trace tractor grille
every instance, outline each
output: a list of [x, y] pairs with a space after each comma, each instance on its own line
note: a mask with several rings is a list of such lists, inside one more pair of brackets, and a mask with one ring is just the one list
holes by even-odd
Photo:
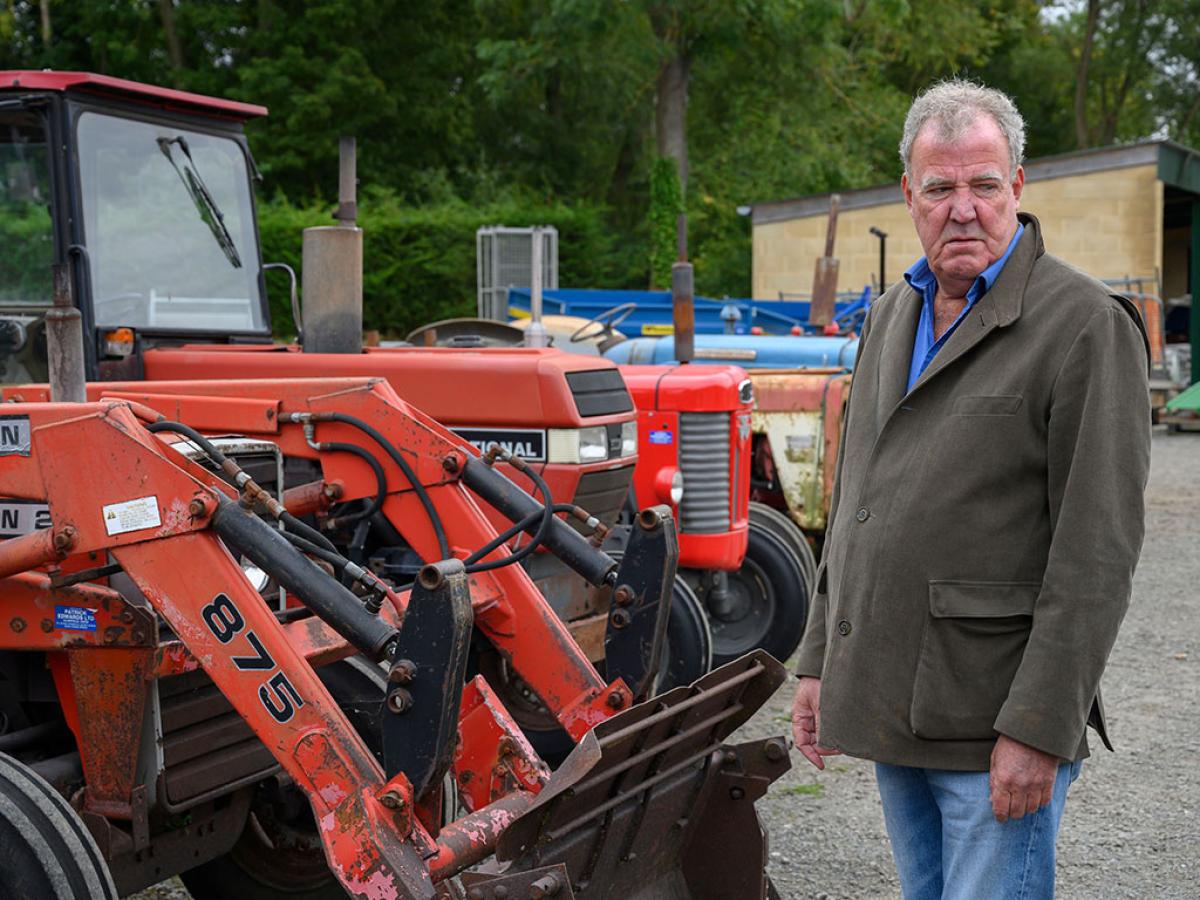
[[[607, 525], [613, 526], [628, 496], [633, 477], [634, 466], [630, 465], [607, 470], [584, 473], [579, 480], [575, 495], [572, 502], [588, 511]], [[579, 531], [583, 531], [583, 524], [577, 522], [572, 516], [565, 520]]]
[[680, 508], [680, 531], [684, 533], [709, 534], [728, 531], [731, 524], [730, 485], [730, 413], [680, 413], [679, 457], [684, 483], [684, 493]]
[[634, 406], [620, 372], [615, 368], [567, 373], [566, 379], [580, 416], [585, 418], [632, 411]]
[[163, 772], [161, 785], [163, 805], [170, 810], [184, 809], [215, 795], [227, 793], [241, 785], [259, 780], [279, 768], [276, 760], [204, 672], [198, 671], [159, 681], [162, 729]]

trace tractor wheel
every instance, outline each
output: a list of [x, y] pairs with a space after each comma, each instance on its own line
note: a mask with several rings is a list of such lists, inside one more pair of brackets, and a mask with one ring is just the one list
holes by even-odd
[[[345, 894], [339, 882], [330, 873], [307, 799], [294, 785], [280, 789], [265, 782], [259, 786], [246, 827], [233, 848], [224, 855], [183, 873], [181, 878], [195, 900], [223, 900], [235, 897], [239, 900], [344, 900]], [[384, 669], [359, 656], [316, 669], [318, 675], [376, 758], [382, 759], [382, 735], [379, 717], [387, 683]], [[444, 795], [444, 818], [454, 819], [457, 808], [457, 796], [453, 778], [446, 778], [449, 793]]]
[[116, 900], [118, 895], [107, 866], [91, 835], [70, 805], [43, 779], [22, 763], [5, 754], [0, 755], [0, 900], [99, 898]]
[[809, 594], [802, 563], [794, 551], [772, 531], [752, 519], [750, 523], [747, 552], [740, 570], [728, 574], [727, 594], [723, 597], [711, 590], [706, 598], [714, 644], [714, 665], [720, 665], [738, 658], [756, 648], [765, 649], [779, 660], [786, 661], [799, 644], [806, 620]]
[[796, 553], [800, 560], [805, 573], [809, 596], [811, 596], [815, 586], [817, 563], [812, 547], [800, 527], [786, 514], [772, 507], [752, 500], [749, 504], [749, 517], [751, 522], [757, 522], [780, 538]]
[[689, 684], [707, 674], [713, 668], [714, 643], [707, 615], [695, 592], [682, 577], [676, 577], [672, 602], [671, 614], [668, 622], [666, 644], [655, 693], [661, 693], [671, 688]]

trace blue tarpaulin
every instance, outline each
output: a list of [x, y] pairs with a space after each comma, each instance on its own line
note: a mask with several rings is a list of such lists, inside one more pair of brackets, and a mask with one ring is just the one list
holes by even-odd
[[[634, 303], [636, 308], [617, 328], [628, 336], [659, 336], [671, 333], [673, 312], [671, 293], [664, 291], [600, 290], [591, 289], [557, 289], [543, 291], [543, 315], [568, 315], [589, 319], [622, 304]], [[695, 325], [697, 334], [727, 334], [727, 321], [736, 312], [732, 334], [748, 334], [756, 325], [766, 334], [787, 335], [797, 326], [807, 333], [815, 330], [809, 323], [810, 305], [808, 301], [782, 300], [760, 300], [744, 298], [722, 299], [695, 297]], [[839, 300], [835, 306], [834, 319], [842, 331], [857, 331], [872, 297], [869, 286], [861, 294]], [[530, 292], [528, 288], [513, 287], [508, 292], [509, 314], [516, 318], [528, 317], [530, 308]]]

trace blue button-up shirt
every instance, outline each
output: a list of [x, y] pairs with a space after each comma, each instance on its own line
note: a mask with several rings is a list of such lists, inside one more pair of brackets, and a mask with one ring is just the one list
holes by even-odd
[[915, 383], [973, 306], [992, 286], [999, 275], [1024, 231], [1024, 225], [1020, 223], [1005, 253], [981, 273], [975, 280], [967, 293], [965, 306], [953, 323], [940, 338], [935, 338], [934, 327], [934, 302], [937, 291], [936, 279], [925, 257], [921, 258], [904, 273], [904, 278], [912, 288], [922, 295], [923, 301], [919, 323], [917, 328], [906, 391], [911, 391]]

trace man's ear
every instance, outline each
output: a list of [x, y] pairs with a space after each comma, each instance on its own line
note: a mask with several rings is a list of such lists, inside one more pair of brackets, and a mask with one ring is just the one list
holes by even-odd
[[907, 209], [911, 216], [913, 209], [913, 193], [907, 172], [902, 175], [901, 184], [902, 191]]
[[1025, 177], [1023, 166], [1018, 166], [1015, 176], [1012, 183], [1013, 194], [1018, 206], [1022, 194]]

